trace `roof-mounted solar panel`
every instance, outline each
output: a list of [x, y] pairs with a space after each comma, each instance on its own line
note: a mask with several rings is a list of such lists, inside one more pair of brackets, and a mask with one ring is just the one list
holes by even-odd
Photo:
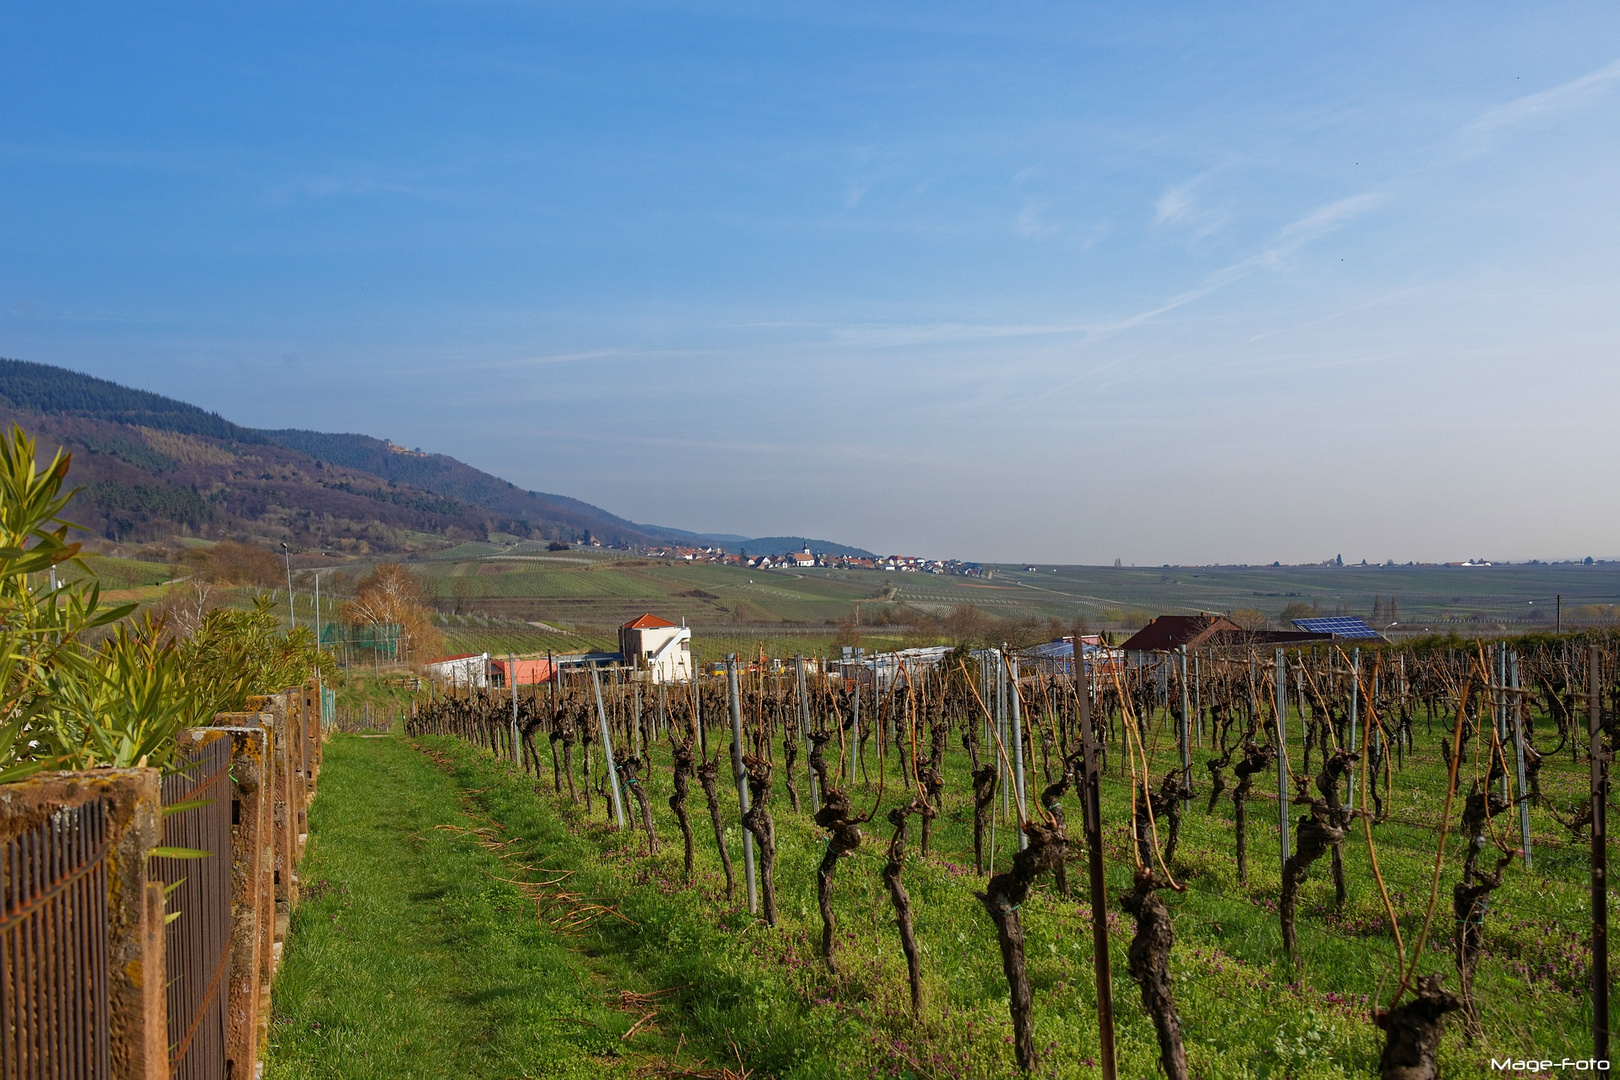
[[1300, 630], [1315, 633], [1329, 633], [1336, 637], [1351, 639], [1376, 639], [1382, 636], [1359, 617], [1341, 616], [1295, 619], [1292, 624]]

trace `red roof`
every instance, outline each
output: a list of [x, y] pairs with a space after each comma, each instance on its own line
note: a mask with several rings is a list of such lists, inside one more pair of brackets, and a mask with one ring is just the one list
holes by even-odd
[[1200, 614], [1196, 616], [1174, 615], [1160, 615], [1122, 644], [1121, 648], [1127, 651], [1167, 651], [1183, 645], [1196, 646], [1220, 631], [1242, 631], [1238, 625], [1219, 615]]
[[672, 628], [675, 624], [651, 614], [644, 615], [624, 625], [623, 629], [639, 629]]

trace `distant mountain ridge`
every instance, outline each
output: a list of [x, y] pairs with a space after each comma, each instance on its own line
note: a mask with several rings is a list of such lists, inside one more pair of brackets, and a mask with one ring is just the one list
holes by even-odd
[[[77, 522], [114, 540], [142, 540], [177, 531], [202, 535], [242, 533], [270, 540], [297, 540], [301, 545], [389, 551], [423, 546], [425, 538], [485, 539], [491, 532], [574, 542], [588, 537], [610, 546], [719, 545], [732, 549], [759, 544], [761, 554], [782, 537], [756, 541], [638, 524], [573, 497], [528, 491], [446, 455], [412, 451], [366, 435], [247, 428], [194, 405], [55, 366], [0, 358], [0, 419], [20, 422], [51, 451], [59, 444], [75, 453], [74, 481], [86, 489], [71, 507]], [[811, 541], [817, 551], [859, 552], [830, 542]]]

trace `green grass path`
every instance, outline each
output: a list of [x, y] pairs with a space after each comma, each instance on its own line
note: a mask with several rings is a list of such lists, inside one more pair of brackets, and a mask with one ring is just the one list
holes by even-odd
[[589, 1077], [626, 1074], [672, 1048], [654, 1025], [643, 1026], [629, 1048], [621, 1038], [640, 1017], [618, 1007], [620, 989], [648, 990], [606, 957], [591, 958], [539, 925], [534, 904], [506, 879], [520, 874], [463, 830], [473, 825], [454, 781], [413, 747], [397, 739], [342, 736], [329, 743], [318, 797], [310, 813], [310, 844], [301, 873], [306, 897], [294, 914], [285, 960], [274, 987], [274, 1012], [266, 1080], [314, 1077]]

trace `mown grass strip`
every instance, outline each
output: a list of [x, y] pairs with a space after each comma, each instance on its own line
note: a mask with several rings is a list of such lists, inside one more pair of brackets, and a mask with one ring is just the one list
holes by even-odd
[[[637, 995], [653, 991], [626, 971], [575, 951], [576, 940], [542, 927], [532, 900], [514, 883], [525, 875], [468, 831], [477, 826], [448, 776], [409, 745], [391, 738], [336, 737], [329, 745], [318, 798], [311, 811], [311, 842], [302, 871], [305, 898], [295, 913], [283, 967], [276, 982], [267, 1080], [315, 1078], [588, 1077], [627, 1075], [660, 1062], [668, 1041]], [[642, 1019], [629, 1044], [622, 1037]]]

